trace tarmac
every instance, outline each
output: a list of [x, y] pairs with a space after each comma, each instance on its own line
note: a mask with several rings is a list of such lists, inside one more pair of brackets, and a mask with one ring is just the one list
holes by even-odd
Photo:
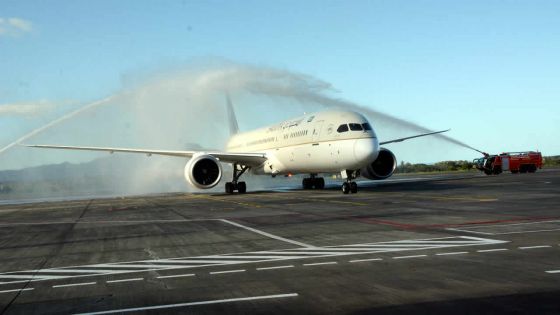
[[144, 313], [235, 314], [494, 314], [560, 314], [560, 170], [540, 170], [534, 174], [505, 174], [490, 176], [471, 173], [462, 174], [397, 176], [393, 180], [361, 183], [358, 194], [343, 195], [336, 184], [323, 190], [276, 189], [238, 194], [177, 194], [0, 205], [0, 311], [4, 314]]

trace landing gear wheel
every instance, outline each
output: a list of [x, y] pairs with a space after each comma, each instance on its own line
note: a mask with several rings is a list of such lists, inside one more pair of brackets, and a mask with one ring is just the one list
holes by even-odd
[[225, 185], [225, 192], [228, 194], [232, 194], [234, 191], [234, 186], [232, 182], [226, 182]]
[[342, 190], [343, 194], [347, 194], [349, 193], [351, 188], [350, 189], [350, 184], [348, 182], [344, 182], [342, 185]]
[[237, 188], [238, 192], [242, 194], [245, 193], [246, 193], [246, 183], [244, 182], [238, 182], [237, 184]]
[[315, 179], [315, 183], [314, 185], [316, 189], [324, 189], [325, 185], [325, 183], [324, 178], [320, 177], [322, 178], [317, 178]]
[[351, 182], [350, 185], [350, 192], [354, 194], [357, 193], [358, 189], [357, 183], [355, 182]]

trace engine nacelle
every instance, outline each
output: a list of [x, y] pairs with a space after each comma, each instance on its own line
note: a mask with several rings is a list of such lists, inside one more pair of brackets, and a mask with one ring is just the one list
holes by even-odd
[[222, 168], [220, 163], [214, 156], [203, 154], [192, 156], [192, 158], [187, 162], [184, 171], [184, 175], [187, 181], [192, 185], [200, 189], [208, 189], [214, 187], [220, 182], [222, 175]]
[[360, 175], [368, 179], [376, 180], [380, 180], [385, 179], [391, 176], [397, 167], [397, 163], [395, 155], [389, 150], [384, 148], [380, 148], [377, 159], [366, 167], [362, 168], [360, 171]]

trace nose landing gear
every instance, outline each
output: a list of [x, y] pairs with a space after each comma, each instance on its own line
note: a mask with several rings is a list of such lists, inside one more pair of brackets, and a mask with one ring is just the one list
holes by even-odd
[[341, 186], [343, 194], [347, 194], [352, 193], [352, 194], [357, 193], [358, 189], [357, 183], [353, 180], [359, 175], [357, 171], [351, 171], [347, 170], [346, 173], [346, 180]]

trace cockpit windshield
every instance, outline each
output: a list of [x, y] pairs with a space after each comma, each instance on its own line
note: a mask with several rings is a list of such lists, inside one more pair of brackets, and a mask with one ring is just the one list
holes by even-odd
[[357, 123], [349, 123], [350, 130], [355, 131], [359, 131], [363, 130], [363, 128], [361, 124]]
[[342, 133], [342, 132], [346, 132], [350, 129], [348, 129], [348, 125], [347, 124], [343, 124], [339, 126], [337, 130], [337, 132]]
[[366, 123], [362, 124], [364, 130], [369, 131], [373, 130], [372, 129], [371, 125], [369, 123]]

